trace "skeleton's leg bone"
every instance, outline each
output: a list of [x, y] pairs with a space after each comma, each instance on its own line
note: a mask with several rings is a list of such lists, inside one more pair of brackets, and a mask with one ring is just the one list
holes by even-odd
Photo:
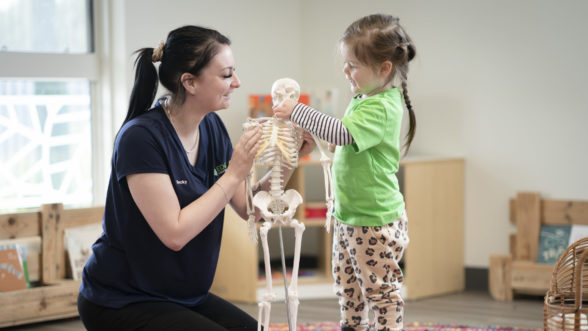
[[292, 276], [288, 290], [289, 294], [288, 298], [289, 298], [288, 304], [290, 309], [289, 310], [293, 328], [291, 329], [296, 330], [297, 313], [299, 304], [297, 289], [298, 276], [300, 256], [301, 242], [303, 233], [305, 229], [305, 225], [301, 223], [294, 219], [289, 223], [295, 230], [295, 248], [293, 265]]
[[269, 251], [268, 241], [267, 237], [269, 229], [273, 226], [272, 222], [265, 222], [260, 230], [260, 235], [262, 239], [262, 244], [264, 255], [264, 261], [266, 277], [266, 292], [271, 294], [272, 290], [272, 280], [270, 260]]
[[266, 277], [266, 290], [258, 307], [260, 310], [258, 322], [258, 330], [260, 330], [259, 325], [263, 318], [263, 323], [268, 329], [270, 319], [271, 303], [275, 298], [275, 294], [272, 289], [272, 281], [270, 261], [268, 243], [267, 237], [269, 229], [272, 227], [273, 223], [271, 222], [265, 222], [262, 226], [260, 230], [260, 236], [262, 241], [262, 245], [264, 254], [264, 262]]
[[[271, 308], [266, 302], [259, 302], [258, 305], [258, 324], [257, 331], [262, 331], [262, 321], [265, 317], [265, 316], [269, 316], [269, 315]], [[268, 325], [267, 323], [265, 327], [268, 331], [269, 329]], [[267, 314], [263, 314], [266, 313], [266, 309], [267, 309]]]
[[285, 261], [284, 249], [283, 244], [282, 229], [281, 225], [284, 220], [278, 220], [279, 233], [280, 245], [280, 251], [282, 268], [283, 280], [285, 295], [285, 299], [287, 315], [289, 330], [295, 330], [292, 323], [292, 316], [291, 307], [289, 303], [290, 301], [289, 291], [287, 287], [287, 271]]

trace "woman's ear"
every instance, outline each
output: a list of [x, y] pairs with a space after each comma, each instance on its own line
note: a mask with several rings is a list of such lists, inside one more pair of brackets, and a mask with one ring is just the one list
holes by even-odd
[[380, 76], [383, 77], [387, 77], [392, 71], [393, 65], [391, 61], [384, 61], [380, 66]]
[[183, 73], [180, 78], [183, 86], [187, 93], [192, 95], [196, 94], [197, 83], [196, 79], [193, 74], [187, 73]]

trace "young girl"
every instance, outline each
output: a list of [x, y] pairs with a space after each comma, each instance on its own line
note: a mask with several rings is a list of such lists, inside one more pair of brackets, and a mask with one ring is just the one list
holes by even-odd
[[343, 71], [350, 84], [354, 95], [341, 121], [302, 104], [287, 100], [273, 108], [277, 117], [290, 119], [327, 142], [337, 145], [333, 165], [333, 176], [335, 199], [335, 219], [333, 249], [333, 273], [336, 293], [339, 298], [342, 330], [367, 330], [369, 326], [368, 311], [372, 310], [375, 317], [374, 323], [376, 330], [400, 330], [403, 326], [403, 300], [399, 293], [404, 278], [398, 264], [409, 241], [407, 234], [407, 219], [403, 197], [400, 192], [396, 176], [401, 152], [400, 135], [403, 112], [402, 98], [408, 109], [409, 125], [405, 147], [407, 151], [414, 136], [416, 123], [413, 109], [407, 93], [407, 79], [408, 65], [416, 53], [411, 39], [399, 24], [399, 19], [389, 15], [377, 14], [361, 18], [348, 27], [341, 40], [341, 50], [344, 60]]

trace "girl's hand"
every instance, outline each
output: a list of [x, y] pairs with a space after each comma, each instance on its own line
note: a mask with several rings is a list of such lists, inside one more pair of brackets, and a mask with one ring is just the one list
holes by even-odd
[[247, 128], [239, 140], [234, 148], [226, 173], [236, 177], [240, 181], [246, 179], [250, 172], [253, 162], [261, 143], [260, 138], [262, 135], [262, 130], [257, 126], [252, 126]]
[[329, 143], [328, 146], [328, 150], [332, 153], [336, 152], [335, 151], [335, 149], [336, 145], [331, 143]]
[[297, 101], [288, 98], [283, 101], [279, 104], [273, 106], [273, 110], [276, 117], [289, 120], [292, 112], [297, 103]]
[[299, 159], [302, 158], [311, 153], [314, 148], [315, 142], [312, 136], [309, 132], [305, 131], [304, 131], [302, 136], [303, 142], [300, 148], [299, 153]]

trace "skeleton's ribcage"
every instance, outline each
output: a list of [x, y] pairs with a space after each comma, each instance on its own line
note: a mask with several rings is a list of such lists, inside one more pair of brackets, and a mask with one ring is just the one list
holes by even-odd
[[261, 139], [261, 145], [255, 160], [256, 165], [264, 167], [271, 167], [275, 165], [277, 160], [281, 165], [285, 165], [291, 168], [297, 167], [298, 163], [298, 152], [302, 142], [302, 134], [303, 130], [292, 122], [272, 117], [265, 117], [263, 118], [248, 119], [246, 125], [250, 125], [261, 126], [263, 133]]

